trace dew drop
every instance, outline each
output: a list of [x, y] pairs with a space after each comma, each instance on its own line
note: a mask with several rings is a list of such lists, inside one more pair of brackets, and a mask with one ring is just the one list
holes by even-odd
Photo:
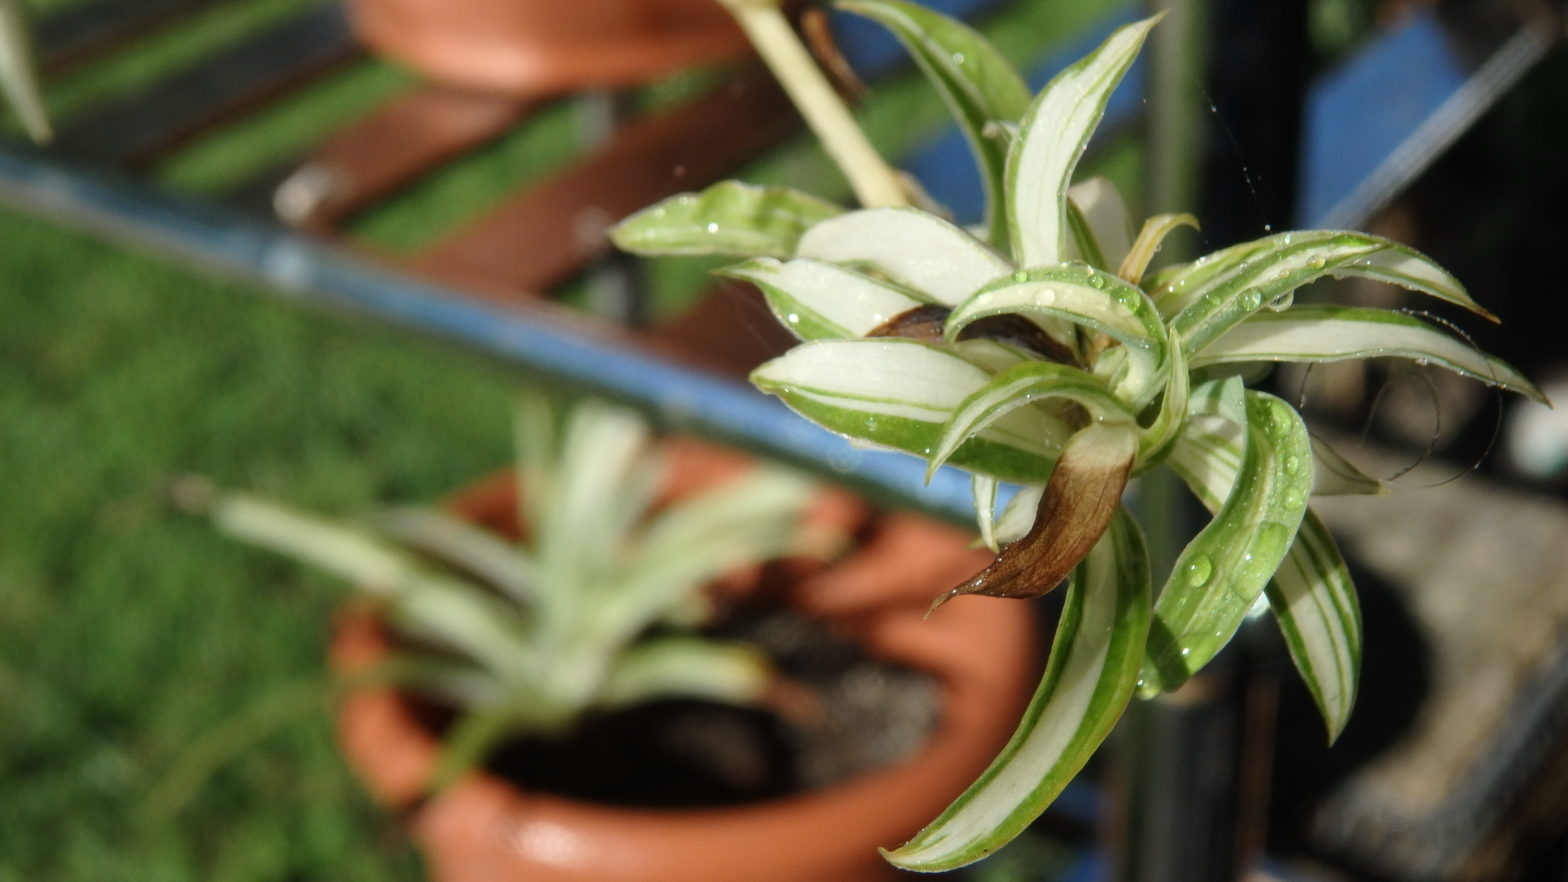
[[1192, 650], [1188, 647], [1181, 648], [1180, 655], [1185, 658], [1189, 656]]
[[954, 52], [951, 57], [952, 62], [957, 65], [961, 65], [965, 63], [965, 55], [960, 52]]
[[1284, 498], [1285, 505], [1290, 508], [1296, 508], [1301, 506], [1305, 501], [1303, 495], [1300, 490], [1292, 488], [1285, 493]]
[[1280, 240], [1283, 245], [1291, 245], [1293, 240], [1293, 234], [1286, 232], [1288, 233], [1283, 234]]
[[1287, 455], [1282, 462], [1283, 469], [1289, 475], [1296, 475], [1300, 473], [1301, 466], [1301, 462], [1300, 458], [1294, 455]]
[[1186, 566], [1186, 578], [1189, 584], [1195, 587], [1202, 586], [1209, 581], [1213, 573], [1213, 563], [1207, 555], [1197, 555]]
[[1020, 270], [1014, 273], [1012, 277], [1014, 281], [1020, 283], [1029, 281], [1029, 275], [1026, 271]]
[[711, 234], [717, 233], [719, 229], [719, 225], [715, 222], [709, 222], [706, 226], [706, 231]]
[[1258, 308], [1262, 301], [1262, 296], [1257, 290], [1248, 290], [1240, 297], [1240, 302], [1243, 308], [1250, 310]]
[[1098, 289], [1103, 289], [1106, 284], [1104, 277], [1098, 274], [1091, 274], [1088, 279], [1088, 284], [1092, 287]]
[[1320, 257], [1319, 258], [1315, 258], [1309, 261], [1309, 267], [1314, 270], [1322, 270], [1326, 265], [1326, 260]]
[[800, 320], [799, 314], [793, 313], [789, 313], [786, 317], [787, 322], [790, 324], [798, 324]]
[[1264, 224], [1263, 228], [1265, 232], [1271, 232], [1273, 228], [1271, 224]]

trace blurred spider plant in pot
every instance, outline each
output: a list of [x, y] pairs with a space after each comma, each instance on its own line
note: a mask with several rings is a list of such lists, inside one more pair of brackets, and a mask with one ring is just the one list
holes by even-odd
[[[1151, 272], [1153, 259], [1167, 233], [1198, 221], [1185, 213], [1152, 217], [1135, 229], [1119, 193], [1105, 180], [1071, 180], [1109, 98], [1159, 16], [1123, 27], [1032, 97], [1015, 71], [978, 33], [935, 12], [898, 0], [847, 0], [839, 6], [887, 25], [908, 49], [968, 136], [988, 198], [985, 222], [970, 230], [920, 208], [855, 127], [766, 1], [731, 0], [752, 36], [784, 47], [758, 46], [797, 99], [833, 106], [802, 109], [851, 181], [863, 208], [848, 210], [789, 188], [726, 183], [665, 201], [622, 221], [614, 235], [621, 248], [644, 254], [725, 254], [749, 259], [720, 272], [756, 284], [801, 344], [753, 372], [752, 381], [809, 419], [867, 446], [903, 451], [971, 473], [979, 533], [997, 555], [990, 567], [936, 600], [967, 593], [1023, 598], [1070, 586], [1046, 671], [1020, 727], [989, 769], [934, 822], [886, 858], [910, 870], [942, 870], [977, 861], [1014, 837], [1050, 803], [1106, 737], [1131, 698], [1176, 689], [1217, 654], [1264, 595], [1333, 739], [1346, 723], [1356, 692], [1362, 637], [1355, 590], [1333, 540], [1307, 504], [1312, 493], [1384, 492], [1382, 484], [1315, 450], [1294, 406], [1243, 384], [1243, 365], [1382, 357], [1411, 358], [1544, 401], [1528, 378], [1467, 342], [1405, 312], [1292, 303], [1295, 290], [1318, 279], [1354, 276], [1386, 282], [1489, 316], [1450, 274], [1425, 256], [1389, 240], [1357, 232], [1312, 230], [1269, 236]], [[1140, 530], [1120, 501], [1130, 478], [1163, 466], [1172, 469], [1215, 516], [1185, 547], [1157, 593]], [[1019, 488], [997, 516], [1002, 484]]]
[[660, 498], [667, 475], [645, 424], [632, 413], [591, 400], [577, 404], [558, 422], [546, 397], [525, 395], [516, 418], [519, 519], [527, 535], [516, 544], [438, 509], [404, 508], [384, 512], [362, 525], [330, 521], [252, 496], [187, 485], [183, 500], [208, 513], [222, 532], [336, 574], [376, 602], [387, 624], [407, 645], [391, 667], [401, 685], [459, 709], [431, 785], [447, 784], [510, 736], [567, 736], [584, 717], [658, 698], [681, 697], [756, 705], [775, 683], [768, 660], [751, 646], [702, 637], [693, 629], [706, 618], [705, 586], [741, 566], [831, 542], [831, 538], [802, 536], [799, 518], [813, 491], [810, 482], [778, 469], [755, 469], [702, 493], [672, 502]]
[[12, 108], [28, 135], [36, 142], [44, 143], [52, 139], [52, 132], [44, 107], [36, 67], [31, 35], [22, 0], [0, 0], [0, 95]]

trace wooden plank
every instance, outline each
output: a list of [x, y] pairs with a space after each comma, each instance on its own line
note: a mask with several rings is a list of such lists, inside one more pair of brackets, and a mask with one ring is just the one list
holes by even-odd
[[652, 202], [681, 191], [699, 188], [731, 172], [800, 127], [798, 115], [766, 72], [758, 68], [678, 108], [628, 123], [609, 144], [524, 192], [413, 260], [416, 269], [444, 282], [502, 299], [533, 296], [571, 277], [608, 248], [604, 231], [615, 221]]
[[331, 5], [308, 9], [165, 79], [144, 93], [110, 102], [62, 129], [57, 140], [57, 149], [74, 158], [97, 162], [137, 166], [149, 162], [211, 126], [298, 87], [354, 55], [356, 47], [341, 9]]
[[271, 201], [279, 217], [293, 225], [323, 233], [428, 172], [511, 129], [536, 110], [544, 99], [478, 93], [437, 85], [427, 85], [393, 99], [332, 136], [312, 151], [306, 161], [280, 183]]

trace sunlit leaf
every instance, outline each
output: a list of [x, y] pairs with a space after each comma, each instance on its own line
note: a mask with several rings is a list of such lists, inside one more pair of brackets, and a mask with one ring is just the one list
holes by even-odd
[[1016, 732], [988, 769], [940, 816], [899, 849], [885, 853], [891, 863], [910, 870], [937, 871], [962, 866], [984, 858], [1017, 836], [1041, 813], [1083, 767], [1120, 718], [1135, 685], [1150, 620], [1148, 560], [1142, 537], [1134, 521], [1122, 510], [1074, 574], [1045, 673]]
[[1310, 509], [1304, 518], [1293, 548], [1267, 590], [1270, 606], [1280, 626], [1293, 661], [1324, 717], [1329, 742], [1336, 740], [1348, 721], [1356, 699], [1362, 652], [1362, 624], [1356, 592], [1347, 567], [1329, 531]]
[[[1182, 551], [1156, 605], [1141, 690], [1145, 695], [1175, 689], [1213, 658], [1229, 641], [1291, 547], [1306, 507], [1311, 487], [1311, 453], [1307, 433], [1298, 413], [1287, 404], [1262, 392], [1245, 391], [1234, 378], [1224, 384], [1223, 417], [1244, 427], [1245, 443], [1233, 486], [1214, 518]], [[1172, 453], [1173, 465], [1189, 440], [1184, 433]], [[1235, 405], [1238, 394], [1245, 399], [1244, 411]], [[1197, 422], [1192, 431], [1201, 431], [1205, 423]]]
[[1183, 294], [1186, 304], [1171, 320], [1171, 328], [1179, 332], [1190, 354], [1200, 352], [1217, 337], [1246, 320], [1264, 307], [1289, 296], [1298, 288], [1341, 269], [1381, 249], [1384, 245], [1359, 234], [1313, 232], [1271, 238], [1267, 247], [1254, 252], [1240, 252], [1248, 255], [1226, 270]]
[[1181, 225], [1199, 229], [1199, 221], [1190, 213], [1156, 215], [1146, 220], [1135, 241], [1129, 246], [1117, 272], [1120, 277], [1132, 284], [1138, 285], [1154, 256], [1167, 236]]
[[727, 255], [739, 257], [769, 256], [780, 258], [791, 256], [805, 230], [842, 212], [840, 207], [816, 197], [784, 187], [759, 187], [726, 180], [702, 191], [677, 195], [633, 214], [615, 226], [610, 233], [612, 241], [622, 250], [645, 255]]
[[1120, 28], [1090, 55], [1059, 73], [1037, 97], [1022, 120], [1020, 136], [1014, 140], [1008, 156], [1006, 182], [1013, 258], [1026, 269], [1062, 263], [1069, 251], [1066, 196], [1074, 169], [1102, 115], [1110, 95], [1134, 60], [1148, 32], [1159, 18], [1155, 17]]
[[931, 302], [951, 307], [990, 281], [1011, 271], [1010, 264], [964, 230], [935, 216], [911, 209], [879, 208], [854, 211], [816, 225], [802, 237], [795, 256], [830, 262], [870, 267]]
[[921, 302], [896, 286], [830, 263], [807, 259], [798, 259], [781, 262], [772, 258], [760, 258], [723, 269], [722, 275], [751, 282], [759, 287], [778, 320], [803, 340], [856, 338], [863, 336], [895, 317], [921, 306]]
[[1519, 392], [1544, 403], [1546, 398], [1525, 376], [1501, 360], [1409, 314], [1387, 310], [1321, 305], [1296, 307], [1282, 312], [1260, 312], [1224, 333], [1192, 358], [1193, 367], [1261, 361], [1317, 363], [1376, 357], [1399, 357], [1439, 366], [1488, 384]]
[[996, 518], [996, 506], [999, 484], [994, 478], [982, 475], [971, 475], [971, 489], [972, 501], [976, 515], [981, 544], [993, 552], [998, 552], [1000, 548], [995, 532]]
[[[1361, 619], [1355, 589], [1347, 568], [1330, 534], [1310, 508], [1304, 515], [1294, 543], [1266, 590], [1270, 605], [1281, 628], [1291, 657], [1324, 717], [1331, 742], [1346, 724], [1355, 700], [1362, 647]], [[1187, 442], [1171, 457], [1171, 464], [1210, 511], [1219, 511], [1233, 488], [1243, 456], [1236, 424], [1222, 420], [1196, 423], [1187, 434]]]
[[1135, 417], [1100, 379], [1076, 367], [1046, 362], [1024, 362], [1006, 370], [988, 380], [984, 386], [967, 397], [955, 410], [944, 428], [940, 442], [928, 458], [928, 477], [947, 460], [960, 445], [1009, 413], [1054, 398], [1066, 399], [1083, 406], [1094, 420], [1132, 424]]
[[952, 339], [971, 323], [991, 316], [1009, 314], [1036, 316], [1073, 322], [1122, 342], [1127, 350], [1128, 372], [1115, 389], [1116, 394], [1140, 408], [1162, 389], [1168, 364], [1167, 333], [1157, 309], [1143, 291], [1104, 271], [1081, 264], [1066, 264], [1018, 272], [983, 288], [954, 309], [948, 320], [948, 339]]
[[1112, 182], [1105, 178], [1096, 176], [1074, 184], [1067, 190], [1068, 218], [1072, 234], [1069, 241], [1075, 246], [1068, 254], [1069, 259], [1076, 258], [1102, 269], [1113, 269], [1123, 260], [1131, 245], [1131, 218], [1122, 197]]
[[1003, 184], [1008, 142], [987, 131], [996, 123], [1017, 121], [1029, 106], [1031, 96], [1026, 84], [985, 38], [964, 24], [932, 10], [900, 0], [844, 0], [838, 7], [873, 19], [888, 27], [908, 50], [930, 82], [942, 96], [965, 135], [976, 158], [987, 199], [986, 225], [993, 243], [1007, 242]]
[[[865, 442], [926, 457], [935, 447], [954, 409], [989, 380], [988, 373], [954, 354], [926, 344], [895, 338], [807, 342], [756, 369], [751, 382], [825, 428]], [[1043, 484], [1071, 430], [1039, 409], [1024, 409], [1008, 414], [959, 447], [949, 459], [953, 464], [1010, 482]]]

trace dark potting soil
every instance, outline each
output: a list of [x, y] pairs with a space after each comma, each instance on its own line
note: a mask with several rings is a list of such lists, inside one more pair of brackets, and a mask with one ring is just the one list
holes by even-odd
[[770, 653], [781, 673], [808, 689], [815, 699], [809, 712], [786, 719], [771, 712], [696, 700], [663, 700], [589, 718], [570, 736], [557, 740], [519, 738], [505, 745], [486, 762], [487, 770], [529, 789], [590, 801], [628, 806], [669, 808], [732, 805], [816, 789], [896, 761], [914, 752], [931, 734], [938, 718], [937, 689], [929, 675], [872, 658], [819, 623], [783, 607], [746, 607], [733, 611], [717, 635], [748, 640]]

